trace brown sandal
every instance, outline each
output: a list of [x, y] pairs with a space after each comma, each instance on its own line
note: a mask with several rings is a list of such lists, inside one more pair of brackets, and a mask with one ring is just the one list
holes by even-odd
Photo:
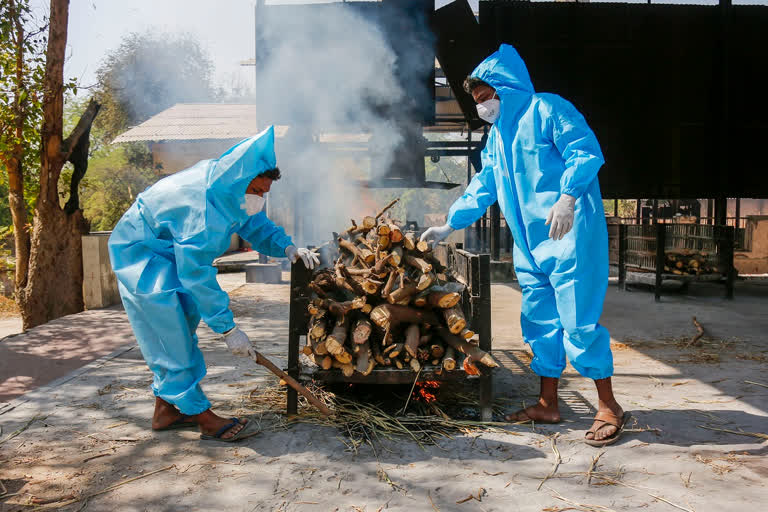
[[[620, 437], [627, 423], [631, 417], [631, 413], [625, 411], [621, 418], [609, 411], [599, 411], [593, 420], [603, 422], [595, 428], [588, 430], [585, 435], [585, 443], [591, 446], [598, 447], [603, 447], [615, 443]], [[608, 425], [614, 426], [617, 430], [613, 434], [606, 438], [599, 440], [586, 438], [589, 433], [595, 435], [597, 431]]]

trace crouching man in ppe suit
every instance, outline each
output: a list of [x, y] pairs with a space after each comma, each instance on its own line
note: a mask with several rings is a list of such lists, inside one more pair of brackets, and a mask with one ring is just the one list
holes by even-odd
[[248, 356], [252, 346], [248, 336], [234, 324], [227, 294], [218, 286], [213, 259], [226, 252], [233, 232], [251, 243], [255, 250], [273, 257], [287, 256], [293, 263], [301, 259], [310, 270], [319, 262], [315, 254], [303, 248], [296, 248], [283, 230], [268, 219], [263, 211], [264, 195], [280, 176], [274, 151], [274, 132], [272, 126], [258, 135], [240, 142], [215, 160], [202, 161], [190, 168], [163, 179], [139, 195], [134, 203], [117, 224], [109, 240], [109, 253], [123, 303], [143, 356], [154, 375], [152, 387], [156, 400], [151, 428], [158, 430], [186, 427], [199, 427], [203, 438], [230, 442], [246, 437], [256, 426], [246, 418], [224, 418], [214, 414], [200, 384], [207, 371], [196, 333], [200, 319], [221, 336], [234, 355]]
[[541, 379], [540, 397], [537, 404], [505, 417], [507, 421], [533, 421], [543, 423], [560, 422], [557, 396], [558, 380], [566, 365], [566, 356], [581, 375], [595, 380], [599, 399], [599, 410], [585, 440], [588, 444], [602, 446], [616, 441], [629, 417], [614, 398], [611, 382], [613, 362], [608, 331], [598, 323], [607, 287], [609, 273], [607, 231], [597, 174], [604, 161], [597, 139], [580, 113], [567, 101], [557, 95], [535, 92], [523, 61], [512, 46], [502, 45], [499, 50], [483, 61], [466, 80], [465, 87], [477, 103], [478, 115], [492, 125], [482, 157], [482, 169], [473, 179], [462, 196], [450, 208], [447, 225], [428, 229], [421, 240], [439, 241], [455, 230], [465, 228], [480, 218], [488, 207], [497, 201], [514, 237], [514, 264], [522, 291], [521, 326], [524, 338], [533, 351], [532, 369]]

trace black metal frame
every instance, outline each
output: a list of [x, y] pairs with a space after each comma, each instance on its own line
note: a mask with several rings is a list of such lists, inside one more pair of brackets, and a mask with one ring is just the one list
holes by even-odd
[[[726, 286], [726, 299], [734, 299], [734, 284], [737, 272], [734, 265], [735, 228], [731, 226], [703, 226], [696, 224], [621, 225], [619, 231], [618, 280], [620, 289], [627, 290], [627, 267], [638, 269], [654, 275], [653, 284], [655, 301], [660, 301], [663, 281], [668, 280], [682, 281], [686, 287], [690, 282], [712, 280], [712, 275], [695, 276], [689, 275], [680, 275], [664, 272], [666, 252], [681, 243], [686, 247], [692, 240], [694, 244], [703, 242], [714, 248], [714, 257], [718, 266], [722, 270], [720, 281]], [[711, 231], [711, 236], [689, 235], [684, 232], [704, 228]]]
[[[312, 274], [299, 262], [291, 267], [288, 367], [285, 371], [297, 380], [313, 380], [321, 382], [339, 382], [381, 384], [411, 384], [415, 376], [410, 369], [375, 369], [367, 376], [357, 373], [347, 379], [339, 370], [317, 370], [311, 373], [302, 373], [299, 363], [299, 356], [301, 348], [301, 338], [307, 334], [309, 320], [308, 305], [311, 297], [307, 286]], [[479, 335], [479, 348], [491, 352], [491, 303], [490, 258], [488, 254], [474, 254], [463, 250], [460, 243], [456, 246], [442, 245], [435, 249], [435, 254], [442, 263], [452, 269], [467, 287], [461, 303], [467, 318], [471, 318], [471, 325]], [[492, 378], [492, 369], [481, 368], [481, 375], [475, 379], [479, 385], [481, 416], [486, 422], [492, 418], [491, 404], [493, 395]], [[468, 378], [463, 369], [457, 369], [453, 371], [436, 373], [437, 368], [426, 364], [419, 375], [420, 380], [446, 381]], [[287, 397], [287, 414], [297, 414], [297, 393], [289, 387]]]

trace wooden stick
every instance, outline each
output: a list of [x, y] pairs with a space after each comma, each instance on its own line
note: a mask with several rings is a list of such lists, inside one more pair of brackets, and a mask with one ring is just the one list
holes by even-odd
[[258, 364], [263, 366], [284, 381], [291, 387], [307, 399], [309, 403], [315, 407], [323, 414], [327, 416], [332, 415], [332, 411], [307, 389], [285, 372], [274, 365], [271, 361], [255, 350], [251, 349], [250, 354], [251, 358]]
[[470, 357], [472, 362], [477, 361], [488, 367], [498, 367], [498, 363], [494, 360], [492, 356], [478, 347], [451, 333], [446, 327], [438, 326], [436, 330], [442, 339], [456, 350]]
[[405, 348], [408, 353], [411, 357], [417, 357], [419, 344], [420, 344], [420, 330], [418, 325], [412, 324], [406, 328], [405, 335]]
[[459, 307], [455, 306], [451, 308], [442, 310], [443, 315], [452, 334], [459, 334], [466, 327], [467, 323], [462, 310]]
[[415, 257], [411, 255], [406, 255], [405, 258], [406, 263], [418, 269], [423, 273], [429, 273], [432, 269], [432, 265], [425, 260], [421, 258]]
[[399, 198], [397, 198], [392, 201], [383, 209], [376, 215], [375, 219], [377, 222], [379, 218], [399, 201]]
[[692, 320], [698, 332], [686, 346], [686, 347], [693, 346], [700, 346], [701, 344], [700, 340], [705, 334], [703, 327], [698, 321], [695, 315]]

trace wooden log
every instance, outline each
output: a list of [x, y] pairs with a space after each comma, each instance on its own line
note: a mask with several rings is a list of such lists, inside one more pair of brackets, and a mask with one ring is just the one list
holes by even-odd
[[430, 293], [429, 289], [421, 292], [415, 296], [412, 300], [412, 305], [418, 308], [423, 308], [428, 306], [428, 296]]
[[330, 355], [326, 355], [324, 356], [316, 356], [321, 358], [319, 365], [323, 370], [327, 370], [331, 369], [334, 359]]
[[377, 232], [379, 236], [389, 236], [391, 231], [389, 224], [385, 223], [384, 223], [377, 225]]
[[409, 251], [412, 251], [416, 249], [416, 234], [413, 232], [408, 232], [404, 234], [402, 242], [405, 249]]
[[338, 272], [344, 281], [355, 295], [360, 296], [367, 294], [364, 289], [354, 276], [350, 274], [346, 266], [347, 265], [340, 264], [336, 266], [337, 273]]
[[464, 358], [463, 365], [463, 369], [467, 375], [480, 375], [480, 371], [469, 356]]
[[338, 318], [346, 316], [351, 311], [355, 309], [360, 309], [364, 307], [366, 303], [366, 297], [358, 297], [350, 301], [341, 302], [337, 302], [329, 298], [323, 300], [323, 307], [338, 319]]
[[366, 216], [363, 219], [362, 227], [367, 230], [371, 230], [376, 227], [377, 221], [376, 217]]
[[387, 236], [379, 235], [378, 240], [378, 247], [381, 249], [386, 249], [390, 247], [391, 243], [389, 236]]
[[360, 311], [365, 314], [369, 314], [373, 308], [374, 307], [370, 304], [366, 303], [361, 309]]
[[360, 282], [360, 284], [365, 293], [369, 295], [375, 295], [379, 291], [384, 282], [369, 278]]
[[398, 273], [394, 270], [390, 272], [388, 278], [384, 287], [381, 294], [382, 298], [387, 298], [390, 294], [395, 283], [396, 277], [397, 279]]
[[372, 370], [375, 362], [372, 357], [372, 353], [367, 338], [362, 345], [359, 345], [355, 348], [359, 348], [355, 367], [357, 371], [364, 375], [368, 375]]
[[322, 356], [328, 355], [328, 350], [326, 344], [325, 339], [316, 339], [310, 338], [310, 342], [312, 347], [312, 350], [315, 355]]
[[402, 304], [407, 305], [410, 301], [411, 297], [416, 294], [420, 290], [415, 286], [409, 285], [404, 287], [397, 289], [391, 293], [386, 297], [388, 302], [391, 304]]
[[302, 353], [308, 357], [314, 358], [314, 355], [313, 350], [311, 344], [308, 344], [303, 347], [302, 346], [301, 353]]
[[449, 329], [452, 334], [458, 334], [466, 327], [467, 323], [462, 310], [458, 307], [454, 307], [442, 310], [445, 319]]
[[[373, 245], [363, 236], [361, 235], [357, 235], [354, 240], [356, 244], [364, 246], [365, 248], [369, 250], [373, 253], [375, 252], [375, 249]], [[362, 247], [359, 248], [362, 250]]]
[[346, 346], [343, 346], [337, 354], [333, 354], [333, 358], [343, 364], [351, 364], [354, 358], [353, 355]]
[[404, 257], [406, 263], [411, 266], [417, 269], [423, 273], [429, 273], [432, 269], [432, 265], [422, 258], [416, 257], [409, 254]]
[[406, 328], [405, 333], [405, 348], [408, 353], [411, 357], [417, 357], [419, 344], [420, 344], [420, 330], [418, 325], [412, 324]]
[[379, 343], [375, 342], [369, 342], [372, 354], [373, 359], [375, 360], [378, 365], [385, 366], [385, 359], [382, 353], [381, 348]]
[[394, 363], [397, 368], [399, 369], [403, 369], [404, 366], [403, 365], [402, 361], [398, 359], [394, 359]]
[[453, 371], [456, 367], [455, 350], [452, 346], [448, 345], [445, 349], [445, 353], [442, 359], [442, 367], [447, 371]]
[[366, 278], [371, 276], [374, 273], [372, 268], [368, 269], [347, 268], [347, 271], [353, 276]]
[[344, 345], [346, 341], [348, 333], [348, 328], [349, 322], [345, 316], [341, 320], [337, 320], [337, 322], [333, 328], [332, 332], [328, 335], [325, 341], [327, 350], [331, 355], [336, 356], [344, 352]]
[[444, 327], [439, 326], [435, 329], [443, 340], [457, 351], [462, 353], [470, 357], [472, 362], [479, 362], [484, 365], [491, 368], [499, 366], [492, 356], [478, 347], [457, 336]]
[[438, 343], [434, 343], [430, 345], [429, 352], [432, 358], [439, 359], [444, 356], [446, 351], [444, 345]]
[[399, 356], [403, 352], [404, 348], [404, 343], [396, 343], [385, 347], [384, 352], [388, 358], [395, 358]]
[[310, 321], [310, 327], [308, 333], [309, 337], [316, 339], [321, 339], [325, 337], [327, 330], [327, 326], [325, 318], [321, 317], [313, 317]]
[[437, 324], [437, 317], [430, 310], [421, 310], [405, 306], [386, 304], [382, 304], [373, 308], [370, 314], [371, 320], [378, 326], [383, 329], [389, 329], [397, 326], [402, 323], [413, 323], [417, 324], [426, 323], [433, 325]]
[[390, 222], [389, 226], [390, 232], [390, 239], [393, 244], [402, 242], [404, 238], [402, 231], [396, 224]]
[[436, 276], [431, 272], [420, 275], [418, 280], [417, 287], [419, 291], [423, 291], [431, 287], [436, 280]]
[[411, 369], [415, 372], [419, 372], [421, 369], [421, 365], [418, 359], [416, 358], [412, 358], [409, 362]]
[[340, 369], [345, 377], [350, 377], [354, 374], [355, 368], [351, 363], [343, 363], [335, 359], [332, 363], [332, 367], [335, 368]]
[[459, 336], [467, 340], [471, 340], [475, 335], [476, 334], [473, 330], [466, 328], [459, 333]]
[[339, 238], [338, 241], [340, 248], [345, 250], [351, 254], [355, 259], [361, 263], [361, 265], [366, 267], [368, 266], [363, 255], [361, 251], [355, 244], [350, 241], [346, 240], [342, 238]]
[[[387, 270], [387, 266], [391, 257], [391, 254], [388, 254], [381, 256], [371, 270], [372, 274], [380, 278], [386, 276]], [[378, 254], [382, 254], [380, 251]]]
[[352, 333], [352, 337], [354, 344], [359, 345], [365, 344], [368, 340], [372, 332], [372, 325], [369, 319], [364, 318], [360, 318], [355, 322]]
[[368, 265], [374, 264], [375, 260], [375, 255], [373, 251], [364, 247], [359, 249], [362, 260]]
[[461, 293], [446, 291], [442, 289], [434, 290], [438, 287], [433, 287], [427, 297], [427, 303], [433, 307], [444, 309], [448, 309], [456, 306], [461, 299]]
[[416, 242], [416, 250], [419, 252], [424, 253], [428, 253], [431, 249], [428, 242], [420, 240]]
[[390, 253], [389, 258], [390, 265], [397, 267], [401, 265], [403, 258], [403, 246], [396, 246], [398, 247], [393, 247]]

